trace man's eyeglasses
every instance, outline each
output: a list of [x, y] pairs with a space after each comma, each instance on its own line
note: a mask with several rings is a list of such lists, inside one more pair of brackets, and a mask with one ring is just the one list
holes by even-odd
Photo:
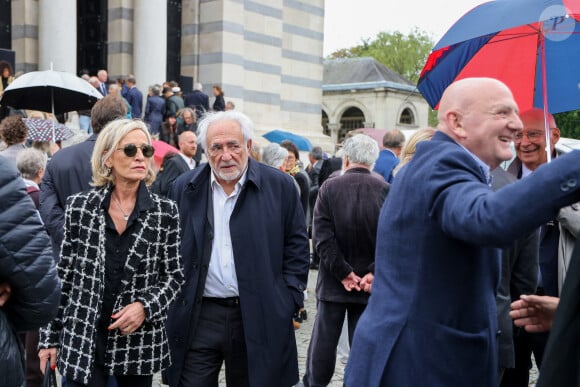
[[526, 136], [529, 141], [532, 142], [536, 142], [545, 137], [545, 133], [542, 131], [531, 131], [524, 133], [525, 132], [520, 132], [516, 133], [514, 142], [515, 140], [516, 144], [521, 142], [524, 136]]
[[208, 152], [210, 156], [215, 157], [223, 154], [226, 152], [237, 155], [241, 153], [243, 149], [242, 145], [236, 142], [232, 142], [224, 145], [220, 144], [213, 144], [209, 147]]
[[137, 153], [137, 149], [140, 148], [142, 152], [144, 157], [149, 158], [153, 156], [154, 152], [154, 148], [152, 145], [144, 144], [140, 146], [130, 143], [132, 144], [126, 144], [125, 146], [121, 148], [117, 148], [117, 150], [123, 150], [124, 154], [128, 157], [134, 157]]

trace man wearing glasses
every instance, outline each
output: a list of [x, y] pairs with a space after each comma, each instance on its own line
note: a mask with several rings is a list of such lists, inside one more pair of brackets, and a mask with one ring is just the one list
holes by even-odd
[[[577, 233], [580, 229], [580, 207], [578, 203], [560, 210], [556, 218], [540, 227], [539, 272], [536, 294], [555, 297], [559, 296], [575, 243]], [[517, 157], [508, 168], [508, 171], [519, 179], [527, 177], [543, 164], [547, 163], [546, 138], [544, 110], [535, 108], [521, 113], [520, 117], [523, 124], [523, 130], [515, 136], [514, 140]], [[539, 369], [543, 355], [549, 332], [535, 333], [528, 333], [522, 328], [517, 328], [514, 333], [515, 369], [506, 369], [501, 386], [527, 386], [532, 352]], [[560, 131], [557, 127], [554, 117], [548, 113], [547, 122], [549, 130], [551, 158], [556, 158], [555, 146], [560, 138]], [[518, 299], [519, 295], [512, 294], [512, 298]], [[542, 200], [540, 197], [534, 200]]]
[[217, 386], [220, 370], [224, 361], [227, 387], [290, 387], [298, 382], [297, 350], [292, 317], [302, 304], [309, 268], [309, 247], [303, 210], [292, 177], [249, 158], [253, 134], [253, 123], [242, 113], [233, 110], [206, 115], [199, 125], [199, 143], [208, 155], [208, 163], [177, 178], [170, 192], [170, 198], [178, 203], [183, 235], [181, 250], [186, 276], [186, 283], [168, 315], [167, 326], [173, 365], [164, 374], [170, 387], [184, 386], [193, 387]]

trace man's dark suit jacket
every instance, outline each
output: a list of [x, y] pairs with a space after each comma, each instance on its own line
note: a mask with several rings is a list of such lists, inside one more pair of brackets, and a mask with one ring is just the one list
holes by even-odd
[[192, 92], [185, 95], [184, 102], [185, 106], [195, 109], [196, 115], [198, 119], [204, 114], [209, 111], [209, 97], [204, 92], [197, 90], [192, 91]]
[[159, 133], [161, 125], [164, 119], [165, 113], [165, 101], [162, 97], [158, 96], [150, 96], [147, 100], [145, 112], [144, 117], [144, 121], [150, 125], [151, 134], [155, 134]]
[[580, 200], [580, 151], [574, 151], [538, 169], [530, 176], [492, 193], [484, 168], [468, 151], [439, 130], [430, 141], [421, 142], [411, 162], [399, 172], [391, 187], [379, 218], [374, 280], [370, 300], [358, 323], [345, 374], [346, 386], [466, 386], [497, 386], [498, 365], [496, 293], [500, 276], [500, 250], [555, 216], [560, 208]]
[[[498, 339], [499, 357], [499, 368], [514, 368], [515, 364], [514, 341], [513, 343], [514, 329], [522, 329], [515, 328], [509, 315], [512, 300], [519, 299], [521, 294], [532, 294], [536, 291], [538, 272], [539, 238], [539, 230], [535, 230], [529, 234], [517, 240], [508, 248], [502, 250], [501, 274], [500, 283], [496, 298], [498, 314], [498, 328], [500, 332]], [[492, 173], [493, 178], [492, 189], [497, 190], [518, 180], [499, 166]]]
[[93, 188], [89, 184], [92, 180], [92, 169], [90, 161], [97, 137], [94, 133], [84, 142], [60, 150], [52, 157], [47, 166], [40, 188], [40, 214], [43, 221], [51, 238], [54, 258], [58, 262], [60, 255], [60, 249], [64, 234], [64, 213], [67, 196]]
[[184, 173], [189, 171], [190, 169], [185, 160], [179, 154], [164, 162], [162, 169], [157, 176], [156, 179], [151, 188], [152, 192], [167, 197], [169, 193], [171, 186], [177, 177]]
[[141, 91], [137, 87], [133, 87], [128, 90], [126, 98], [129, 103], [131, 107], [132, 118], [142, 118], [143, 97]]
[[[244, 333], [248, 356], [248, 369], [250, 385], [254, 387], [287, 387], [298, 383], [298, 370], [296, 341], [291, 317], [301, 304], [308, 275], [309, 257], [309, 248], [304, 217], [300, 207], [297, 190], [289, 175], [251, 159], [248, 162], [246, 180], [240, 192], [229, 221], [231, 239], [240, 300], [240, 308], [244, 324]], [[180, 176], [174, 184], [169, 197], [178, 203], [183, 238], [181, 246], [186, 282], [179, 297], [170, 310], [166, 324], [173, 364], [165, 373], [171, 387], [177, 386], [186, 360], [192, 337], [198, 323], [214, 235], [210, 167], [208, 163]]]
[[580, 386], [580, 239], [577, 239], [562, 291], [560, 301], [544, 354], [537, 387], [574, 386]]
[[332, 158], [324, 160], [321, 167], [318, 182], [320, 186], [328, 179], [333, 172], [342, 169], [342, 158], [333, 156]]
[[316, 290], [317, 300], [335, 302], [366, 303], [370, 294], [360, 291], [347, 292], [341, 282], [351, 271], [361, 277], [374, 270], [374, 264], [377, 226], [379, 213], [389, 189], [389, 184], [371, 174], [370, 170], [363, 168], [354, 168], [346, 171], [343, 175], [328, 180], [320, 188], [313, 215], [313, 242], [320, 257], [320, 264]]

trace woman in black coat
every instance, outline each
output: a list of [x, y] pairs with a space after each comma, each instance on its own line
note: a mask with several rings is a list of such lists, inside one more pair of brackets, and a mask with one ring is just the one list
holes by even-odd
[[99, 135], [91, 159], [94, 190], [79, 193], [68, 197], [65, 218], [65, 233], [58, 270], [63, 283], [63, 292], [57, 318], [41, 331], [39, 356], [42, 370], [49, 358], [67, 379], [68, 386], [105, 385], [109, 374], [114, 375], [118, 386], [151, 386], [153, 374], [170, 366], [170, 358], [165, 328], [167, 309], [177, 295], [183, 282], [183, 276], [179, 251], [179, 220], [175, 203], [150, 193], [147, 187], [154, 179], [151, 160], [153, 153], [150, 134], [142, 121], [122, 119], [110, 122]]
[[215, 99], [215, 100], [212, 107], [213, 107], [213, 111], [217, 112], [218, 111], [225, 111], [225, 104], [224, 93], [222, 89], [219, 85], [214, 85], [213, 88], [213, 92]]

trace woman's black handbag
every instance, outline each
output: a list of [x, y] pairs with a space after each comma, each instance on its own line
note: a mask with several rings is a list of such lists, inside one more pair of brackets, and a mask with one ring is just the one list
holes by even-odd
[[24, 364], [23, 347], [21, 342], [2, 308], [0, 308], [0, 375], [3, 375], [0, 379], [0, 386], [19, 386], [24, 384]]
[[56, 370], [51, 369], [51, 363], [50, 359], [46, 362], [44, 377], [42, 386], [45, 387], [57, 387]]

